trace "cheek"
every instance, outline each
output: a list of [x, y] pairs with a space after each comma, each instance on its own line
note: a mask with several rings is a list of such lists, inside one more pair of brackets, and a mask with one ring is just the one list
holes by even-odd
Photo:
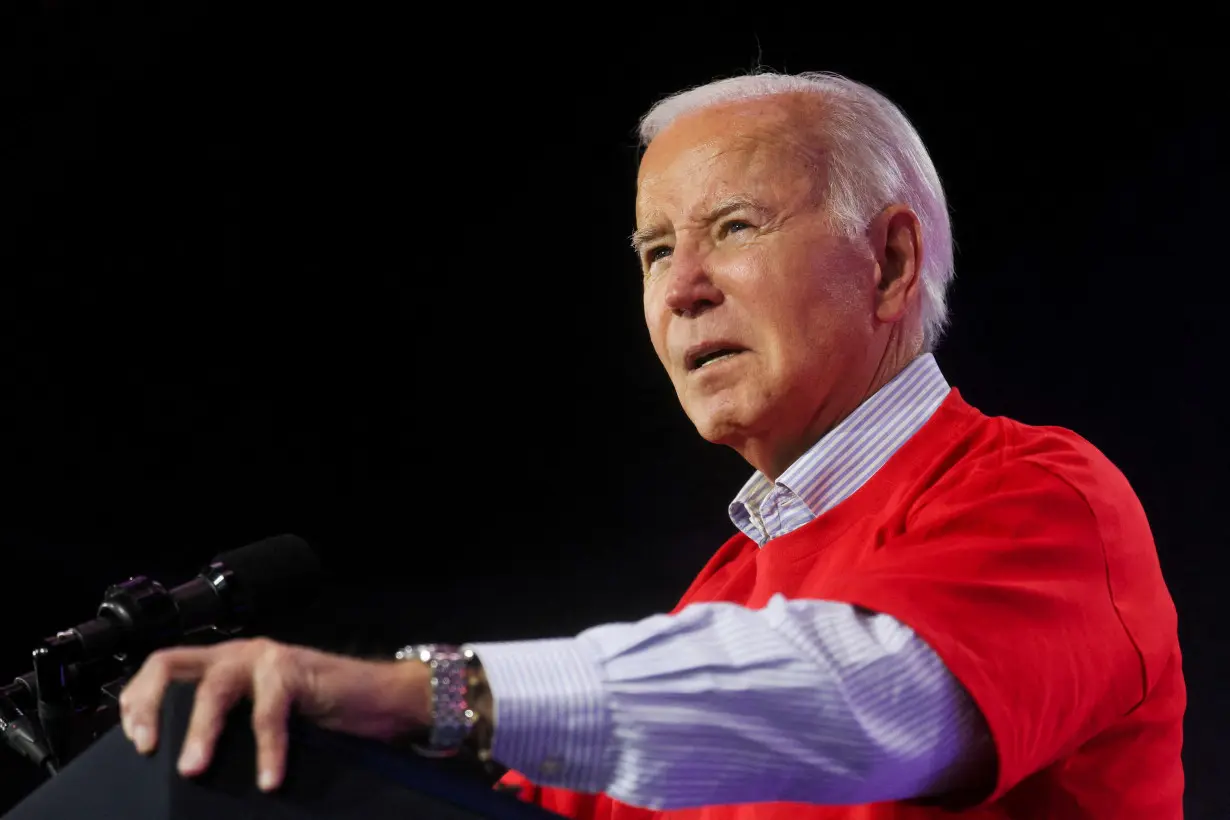
[[764, 335], [771, 369], [779, 375], [813, 373], [846, 347], [863, 344], [865, 326], [870, 327], [871, 306], [858, 283], [859, 271], [850, 269], [836, 270], [813, 266], [795, 268], [801, 274], [797, 280], [771, 290], [765, 289], [756, 294], [753, 308], [760, 317], [760, 332]]
[[667, 361], [666, 356], [666, 324], [663, 320], [663, 315], [659, 300], [655, 299], [649, 290], [646, 290], [643, 299], [643, 306], [646, 325], [653, 348], [660, 361], [665, 365]]

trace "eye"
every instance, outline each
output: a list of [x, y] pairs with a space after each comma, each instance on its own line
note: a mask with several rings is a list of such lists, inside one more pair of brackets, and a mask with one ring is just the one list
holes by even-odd
[[651, 265], [655, 262], [669, 255], [672, 249], [668, 246], [664, 245], [659, 245], [648, 248], [645, 252], [645, 261], [647, 265]]
[[745, 221], [734, 219], [721, 224], [719, 234], [722, 239], [729, 234], [738, 232], [753, 227]]

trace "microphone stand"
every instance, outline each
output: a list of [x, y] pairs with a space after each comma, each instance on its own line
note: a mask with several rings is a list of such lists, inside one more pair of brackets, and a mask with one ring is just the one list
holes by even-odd
[[159, 646], [212, 644], [233, 637], [242, 630], [208, 626], [177, 635], [178, 613], [163, 586], [140, 575], [108, 589], [98, 615], [116, 619], [128, 626], [125, 652], [115, 652], [114, 631], [104, 636], [82, 627], [57, 633], [43, 640], [32, 652], [34, 671], [20, 677], [8, 686], [0, 687], [0, 736], [10, 747], [52, 776], [118, 722], [120, 691], [148, 655]]
[[[44, 752], [55, 771], [66, 765], [118, 721], [118, 699], [108, 704], [101, 696], [104, 691], [122, 686], [135, 670], [130, 660], [122, 655], [111, 655], [98, 658], [85, 658], [81, 643], [72, 631], [65, 631], [46, 639], [33, 652], [36, 714], [46, 745]], [[38, 765], [42, 765], [31, 754], [25, 755]]]
[[33, 762], [49, 776], [54, 776], [58, 771], [58, 767], [45, 737], [38, 722], [31, 719], [9, 696], [0, 696], [0, 732], [8, 744]]
[[[135, 576], [107, 588], [95, 618], [46, 638], [32, 652], [34, 671], [0, 688], [0, 739], [52, 776], [118, 721], [120, 690], [149, 654], [160, 647], [181, 644], [208, 644], [231, 638], [254, 626], [252, 605], [277, 580], [290, 579], [289, 599], [314, 595], [320, 570], [318, 561], [301, 539], [285, 534], [219, 555], [193, 580], [170, 591], [146, 576]], [[236, 586], [237, 571], [246, 571], [250, 577]]]

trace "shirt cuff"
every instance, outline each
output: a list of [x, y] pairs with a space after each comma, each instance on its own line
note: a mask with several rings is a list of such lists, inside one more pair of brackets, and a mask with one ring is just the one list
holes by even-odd
[[599, 793], [608, 786], [615, 765], [610, 708], [604, 686], [602, 667], [578, 638], [467, 644], [481, 662], [494, 703], [492, 757], [503, 765], [515, 770], [539, 785], [553, 786], [586, 793]]

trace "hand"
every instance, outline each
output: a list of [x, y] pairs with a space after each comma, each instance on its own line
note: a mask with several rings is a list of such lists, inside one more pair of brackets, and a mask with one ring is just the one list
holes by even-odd
[[193, 710], [178, 765], [182, 775], [196, 775], [208, 768], [227, 710], [246, 696], [253, 702], [252, 723], [257, 745], [258, 784], [266, 791], [276, 788], [284, 778], [287, 743], [287, 722], [291, 708], [325, 728], [369, 738], [389, 740], [430, 723], [430, 674], [424, 665], [414, 662], [372, 662], [259, 639], [230, 641], [206, 647], [186, 647], [161, 650], [151, 655], [121, 693], [119, 701], [123, 731], [143, 755], [156, 748], [161, 702], [167, 685], [173, 681], [198, 681]]

